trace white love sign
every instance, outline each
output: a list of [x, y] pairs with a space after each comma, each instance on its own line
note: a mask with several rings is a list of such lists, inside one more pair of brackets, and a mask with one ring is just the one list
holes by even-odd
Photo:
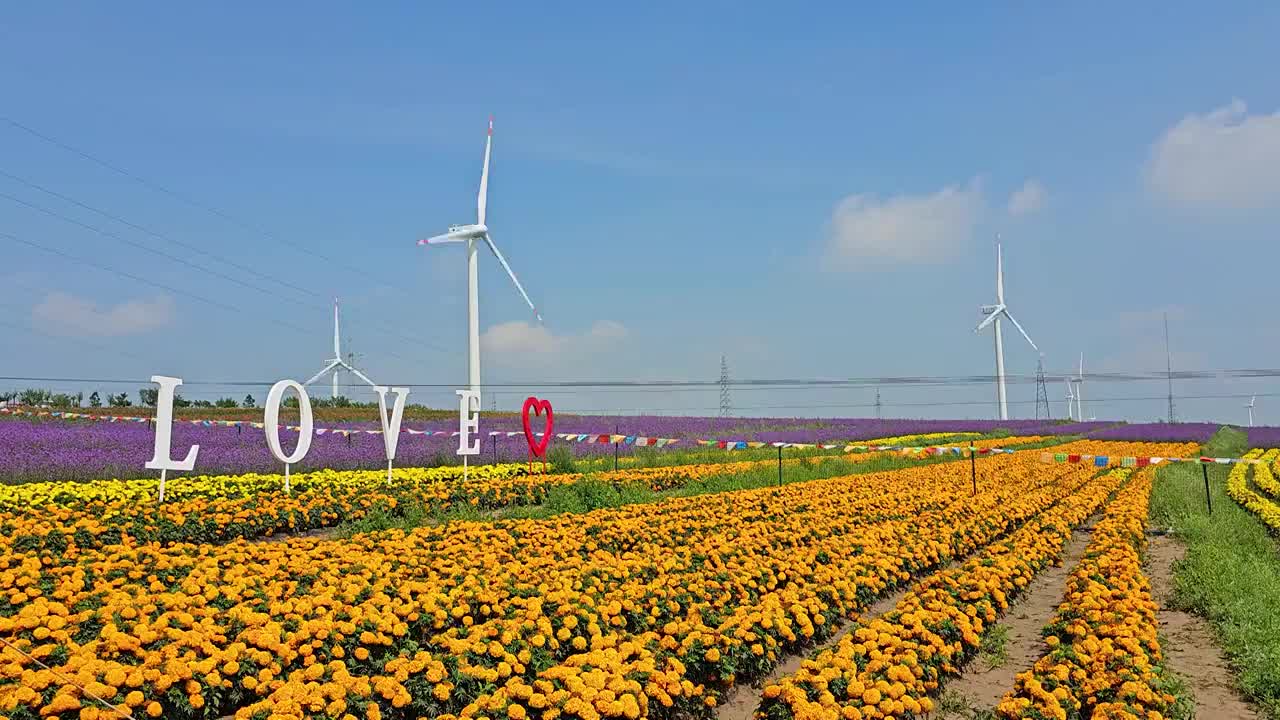
[[156, 406], [154, 452], [152, 459], [146, 462], [144, 467], [148, 469], [159, 469], [161, 473], [159, 493], [159, 501], [164, 502], [167, 470], [189, 471], [193, 469], [200, 445], [192, 445], [183, 461], [175, 460], [170, 457], [173, 413], [173, 406], [176, 388], [182, 384], [181, 378], [155, 375], [151, 377], [151, 381], [159, 385]]
[[471, 456], [480, 454], [480, 439], [471, 437], [478, 431], [480, 399], [480, 391], [472, 390], [457, 390], [456, 393], [459, 397], [459, 447], [456, 454], [462, 456]]
[[[266, 399], [264, 417], [264, 429], [269, 449], [276, 458], [285, 464], [285, 491], [290, 492], [290, 465], [303, 459], [309, 450], [314, 432], [312, 408], [309, 397], [304, 387], [294, 380], [280, 380], [272, 386]], [[285, 454], [281, 445], [279, 435], [279, 414], [284, 394], [287, 389], [294, 389], [299, 399], [300, 423], [299, 440], [292, 454]]]
[[[304, 459], [310, 448], [315, 431], [312, 405], [304, 386], [291, 379], [279, 380], [272, 386], [265, 402], [263, 426], [269, 450], [276, 459], [285, 465], [285, 491], [291, 492], [290, 466]], [[190, 447], [184, 460], [170, 458], [172, 438], [173, 412], [176, 390], [183, 382], [180, 378], [156, 375], [150, 379], [159, 386], [156, 401], [154, 452], [152, 459], [145, 463], [145, 468], [161, 470], [159, 500], [165, 500], [167, 470], [193, 471], [200, 445]], [[396, 455], [406, 401], [410, 392], [408, 388], [375, 386], [379, 401], [379, 416], [388, 470], [388, 484], [392, 479], [392, 466]], [[457, 454], [464, 457], [464, 478], [467, 457], [480, 454], [480, 439], [474, 436], [479, 432], [480, 391], [457, 390], [460, 399], [459, 416], [459, 447]], [[297, 394], [300, 414], [298, 443], [291, 453], [285, 453], [280, 440], [280, 411], [286, 390], [292, 390]], [[387, 392], [394, 394], [391, 412], [387, 410]]]
[[379, 409], [379, 419], [382, 431], [385, 455], [387, 462], [387, 480], [389, 485], [392, 480], [392, 464], [396, 453], [405, 403], [410, 390], [406, 388], [389, 388], [395, 395], [391, 417], [388, 420], [386, 404], [386, 395], [389, 389], [384, 386], [375, 386], [374, 389], [378, 395]]

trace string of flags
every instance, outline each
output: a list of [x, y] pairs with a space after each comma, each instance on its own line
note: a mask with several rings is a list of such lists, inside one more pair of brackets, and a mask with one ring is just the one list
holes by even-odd
[[1075, 454], [1041, 452], [1040, 461], [1044, 463], [1077, 463], [1090, 464], [1100, 467], [1106, 467], [1112, 464], [1118, 464], [1123, 467], [1142, 467], [1158, 465], [1164, 463], [1193, 463], [1206, 465], [1213, 464], [1258, 464], [1264, 462], [1259, 458], [1251, 458], [1177, 457], [1109, 456], [1105, 455]]

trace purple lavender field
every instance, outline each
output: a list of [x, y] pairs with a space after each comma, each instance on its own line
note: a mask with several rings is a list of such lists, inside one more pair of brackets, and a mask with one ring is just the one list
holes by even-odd
[[1092, 433], [1090, 437], [1094, 439], [1105, 440], [1160, 442], [1193, 442], [1204, 443], [1220, 429], [1221, 425], [1213, 423], [1139, 423], [1118, 425]]
[[1260, 426], [1246, 428], [1249, 446], [1253, 448], [1280, 448], [1280, 427], [1274, 426]]
[[[554, 430], [558, 433], [618, 434], [680, 439], [660, 452], [696, 449], [695, 439], [725, 439], [773, 442], [839, 442], [934, 432], [987, 432], [1003, 428], [1017, 434], [1082, 434], [1110, 423], [1047, 424], [1037, 420], [926, 420], [727, 418], [654, 416], [557, 416]], [[6, 419], [0, 422], [0, 480], [10, 482], [134, 477], [154, 474], [142, 467], [152, 454], [154, 432], [147, 424], [88, 421]], [[177, 422], [172, 430], [175, 456], [191, 445], [201, 445], [195, 471], [202, 473], [280, 472], [281, 466], [270, 455], [262, 429], [206, 426]], [[309, 454], [296, 469], [334, 468], [339, 469], [376, 468], [384, 465], [382, 439], [378, 434], [333, 435], [315, 435]], [[402, 466], [427, 466], [456, 463], [456, 437], [401, 434], [396, 463]], [[489, 431], [522, 431], [521, 420], [516, 416], [481, 417], [482, 462], [525, 460], [528, 451], [523, 436], [490, 438]], [[553, 444], [567, 446], [574, 456], [613, 454], [613, 445], [554, 440]], [[457, 427], [452, 420], [404, 422], [406, 429], [451, 431]], [[377, 428], [372, 423], [318, 423], [318, 426], [358, 429]], [[297, 441], [286, 432], [281, 435], [287, 452]], [[635, 449], [623, 444], [619, 452], [630, 455]]]

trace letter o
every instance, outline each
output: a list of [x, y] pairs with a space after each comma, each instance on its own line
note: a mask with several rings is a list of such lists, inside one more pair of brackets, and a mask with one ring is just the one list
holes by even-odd
[[[314, 430], [311, 403], [304, 387], [294, 380], [281, 380], [273, 385], [269, 392], [265, 404], [264, 429], [269, 449], [278, 461], [288, 464], [294, 464], [303, 459], [309, 450]], [[285, 455], [279, 437], [279, 413], [284, 394], [287, 389], [292, 389], [298, 394], [300, 414], [300, 432], [298, 442], [292, 454]]]

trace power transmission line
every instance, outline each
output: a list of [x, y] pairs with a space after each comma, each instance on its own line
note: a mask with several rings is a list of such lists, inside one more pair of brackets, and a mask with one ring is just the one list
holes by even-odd
[[[0, 237], [22, 244], [107, 272], [115, 274], [130, 280], [194, 299], [226, 311], [243, 314], [248, 312], [241, 308], [188, 291], [161, 283], [121, 270], [108, 266], [4, 232], [0, 232]], [[270, 322], [310, 336], [314, 335], [312, 331], [289, 322], [269, 317], [264, 318]]]
[[0, 169], [0, 175], [20, 184], [64, 201], [131, 228], [148, 236], [174, 244], [197, 254], [212, 258], [274, 285], [282, 286], [321, 299], [326, 299], [323, 295], [303, 286], [294, 284], [285, 279], [266, 275], [250, 267], [174, 238], [137, 224], [119, 216], [88, 204], [67, 195]]
[[[714, 392], [720, 385], [719, 381], [607, 381], [572, 380], [568, 381], [533, 381], [518, 383], [488, 383], [486, 387], [526, 389], [553, 388], [559, 392], [569, 394], [573, 391], [588, 392], [649, 392], [662, 393], [685, 392]], [[827, 390], [831, 387], [830, 381], [787, 380], [741, 380], [730, 382], [730, 386], [742, 389], [783, 391]], [[0, 376], [0, 380], [41, 382], [128, 383], [148, 383], [147, 379], [91, 378], [26, 376]], [[198, 380], [184, 380], [184, 385], [243, 386], [272, 385], [276, 380]], [[399, 382], [391, 384], [404, 387], [449, 390], [456, 389], [457, 383], [420, 383]], [[1249, 378], [1280, 377], [1280, 368], [1261, 376], [1257, 370], [1249, 370]], [[1268, 396], [1258, 393], [1216, 396], [1181, 396], [1185, 398], [1233, 397]], [[1203, 379], [1215, 379], [1228, 370], [1205, 375]], [[1012, 402], [1031, 405], [1032, 400]], [[1136, 399], [1166, 399], [1162, 396], [1154, 398], [1131, 398]], [[855, 388], [861, 385], [848, 385], [842, 387]], [[898, 406], [906, 403], [891, 403], [889, 405]], [[873, 408], [875, 403], [863, 404]]]
[[184, 194], [136, 174], [83, 150], [70, 145], [6, 116], [0, 116], [0, 120], [45, 142], [100, 166], [123, 177], [127, 178], [153, 191], [166, 195], [187, 205], [212, 214], [233, 225], [270, 241], [279, 242], [303, 253], [334, 265], [339, 265], [383, 284], [384, 280], [355, 266], [350, 265], [284, 238], [278, 238], [256, 226], [212, 205], [198, 201]]
[[[188, 297], [221, 309], [239, 314], [249, 314], [247, 310], [189, 291], [181, 289], [80, 257], [0, 230], [0, 237], [21, 244], [134, 281], [176, 294]], [[312, 338], [315, 334], [313, 331], [293, 323], [268, 316], [261, 316], [269, 322], [302, 333]], [[383, 349], [384, 353], [411, 363], [410, 359], [392, 351]]]
[[[324, 295], [311, 289], [289, 282], [285, 279], [262, 273], [248, 266], [220, 255], [182, 241], [167, 234], [158, 232], [124, 218], [81, 201], [57, 191], [0, 169], [0, 177], [4, 177], [28, 187], [64, 201], [118, 223], [161, 241], [172, 243], [184, 249], [231, 266], [240, 272], [250, 274], [271, 286], [267, 288], [240, 281], [223, 274], [217, 274], [222, 278], [260, 292], [268, 293], [271, 297], [281, 297], [275, 290], [275, 286], [282, 286], [318, 299], [328, 300]], [[39, 211], [70, 223], [76, 224], [89, 231], [103, 234], [121, 242], [126, 242], [149, 252], [161, 252], [133, 242], [71, 219], [36, 205], [0, 193], [6, 199]], [[404, 334], [384, 323], [375, 322], [370, 324], [384, 332], [400, 338], [405, 341], [418, 343], [435, 351], [448, 352], [443, 348], [415, 337]], [[283, 296], [283, 299], [311, 310], [320, 309], [319, 305], [306, 304], [291, 297]], [[184, 263], [183, 259], [176, 259], [171, 255], [163, 254], [164, 258]]]
[[[35, 204], [4, 192], [0, 192], [1, 198], [102, 236], [109, 238], [206, 274], [267, 295], [274, 299], [283, 299], [300, 306], [313, 310], [321, 307], [287, 296], [282, 296], [273, 289], [252, 283], [215, 269], [208, 268], [172, 254], [118, 234], [83, 222], [43, 206]], [[11, 178], [44, 192], [160, 239], [171, 242], [191, 251], [210, 257], [261, 277], [273, 283], [280, 281], [172, 238], [156, 233], [110, 213], [93, 207], [0, 170], [0, 175]], [[445, 353], [450, 351], [439, 346], [392, 331], [390, 332], [404, 340], [419, 344], [432, 351]], [[309, 294], [322, 297], [317, 293], [306, 289]], [[298, 287], [284, 282], [287, 287]]]
[[[221, 309], [239, 313], [244, 313], [241, 309], [216, 300], [204, 297], [198, 294], [183, 290], [114, 268], [29, 240], [4, 232], [0, 232], [0, 236], [11, 241], [62, 257], [66, 259], [118, 275], [127, 279], [180, 295], [186, 296]], [[307, 332], [301, 328], [281, 321], [277, 321], [292, 329]]]
[[[202, 266], [185, 259], [109, 231], [80, 221], [50, 209], [27, 201], [0, 191], [0, 197], [14, 203], [28, 208], [102, 236], [115, 240], [203, 273], [274, 297], [278, 297], [274, 292], [222, 272]], [[294, 298], [286, 298], [293, 302], [299, 302]]]
[[[21, 331], [31, 332], [50, 339], [62, 341], [67, 341], [93, 348], [100, 351], [112, 353], [135, 360], [147, 361], [153, 359], [123, 350], [96, 343], [77, 337], [55, 335], [35, 328], [22, 326], [16, 323], [0, 320], [0, 324]], [[17, 309], [23, 309], [15, 305], [3, 302], [4, 306]]]

